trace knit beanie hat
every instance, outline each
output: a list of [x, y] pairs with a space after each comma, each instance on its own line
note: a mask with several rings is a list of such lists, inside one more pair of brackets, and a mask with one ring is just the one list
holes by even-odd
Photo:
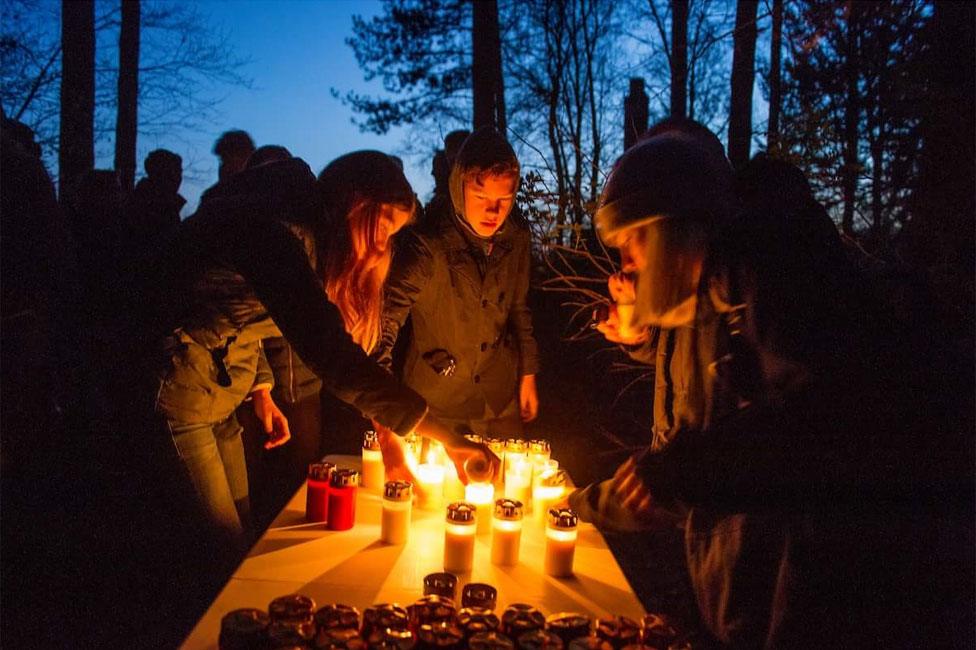
[[484, 127], [475, 131], [466, 138], [454, 162], [449, 181], [450, 194], [456, 214], [464, 216], [464, 198], [463, 185], [465, 178], [472, 172], [511, 173], [519, 178], [520, 166], [515, 153], [508, 141], [498, 131], [491, 127]]
[[390, 156], [379, 151], [371, 150], [362, 150], [346, 154], [334, 160], [326, 166], [318, 176], [318, 184], [320, 195], [329, 214], [337, 218], [343, 218], [358, 200], [366, 196], [375, 201], [406, 206], [413, 206], [416, 200], [415, 195], [402, 170]]

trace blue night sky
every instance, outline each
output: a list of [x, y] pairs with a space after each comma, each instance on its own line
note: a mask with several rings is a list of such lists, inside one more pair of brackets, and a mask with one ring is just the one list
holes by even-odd
[[[201, 10], [227, 31], [236, 54], [252, 60], [242, 71], [253, 80], [253, 88], [230, 88], [219, 108], [223, 116], [212, 132], [180, 134], [179, 142], [167, 142], [166, 137], [141, 137], [139, 142], [140, 174], [142, 157], [156, 147], [170, 148], [183, 156], [185, 166], [191, 166], [180, 192], [189, 200], [183, 215], [193, 213], [201, 191], [217, 180], [217, 164], [210, 150], [219, 133], [231, 127], [247, 130], [258, 144], [278, 144], [286, 146], [293, 154], [306, 160], [316, 174], [336, 156], [356, 149], [373, 148], [396, 154], [406, 134], [400, 129], [383, 136], [363, 133], [350, 121], [353, 112], [330, 94], [330, 89], [382, 92], [380, 83], [365, 83], [352, 51], [343, 41], [352, 34], [352, 15], [370, 16], [382, 8], [378, 0], [319, 0], [199, 2]], [[406, 159], [406, 174], [421, 199], [426, 199], [433, 186], [428, 161]]]

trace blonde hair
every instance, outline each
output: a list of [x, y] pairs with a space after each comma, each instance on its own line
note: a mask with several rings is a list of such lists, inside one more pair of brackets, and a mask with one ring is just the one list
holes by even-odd
[[336, 215], [338, 228], [329, 239], [328, 250], [323, 267], [324, 286], [329, 298], [338, 308], [343, 318], [347, 332], [367, 353], [373, 350], [379, 341], [381, 330], [382, 298], [383, 285], [389, 271], [392, 257], [392, 241], [381, 251], [377, 249], [376, 240], [381, 219], [385, 211], [393, 207], [414, 211], [414, 205], [404, 206], [384, 203], [360, 197], [345, 215]]

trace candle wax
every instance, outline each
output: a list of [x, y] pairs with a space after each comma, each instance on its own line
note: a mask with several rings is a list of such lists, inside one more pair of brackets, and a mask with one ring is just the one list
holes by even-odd
[[355, 521], [355, 511], [357, 486], [353, 485], [338, 487], [330, 486], [329, 491], [328, 504], [328, 529], [338, 531], [351, 529]]
[[470, 483], [466, 488], [465, 494], [466, 496], [465, 500], [475, 506], [477, 511], [476, 516], [478, 534], [487, 534], [491, 529], [491, 525], [494, 502], [494, 486], [489, 483]]
[[393, 545], [402, 545], [408, 541], [411, 518], [411, 501], [396, 501], [384, 499], [382, 511], [381, 526], [381, 538], [383, 542]]
[[309, 522], [323, 522], [327, 521], [328, 507], [328, 482], [309, 479], [307, 484], [306, 507], [306, 520]]
[[513, 566], [518, 564], [519, 557], [522, 522], [518, 521], [495, 519], [493, 523], [493, 532], [491, 552], [491, 560], [493, 564], [504, 566]]
[[544, 572], [548, 575], [555, 577], [570, 577], [573, 573], [573, 565], [577, 535], [576, 530], [556, 530], [549, 528], [546, 532], [546, 547], [544, 561]]
[[378, 493], [382, 491], [385, 483], [385, 469], [382, 458], [382, 452], [378, 450], [363, 449], [362, 456], [362, 462], [361, 487], [369, 491]]
[[473, 565], [476, 526], [472, 524], [457, 524], [447, 523], [445, 527], [444, 570], [449, 573], [462, 574], [470, 572]]

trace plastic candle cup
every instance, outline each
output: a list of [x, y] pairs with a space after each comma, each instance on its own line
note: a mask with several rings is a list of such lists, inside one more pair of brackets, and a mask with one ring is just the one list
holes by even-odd
[[417, 466], [417, 479], [423, 491], [418, 491], [418, 507], [429, 510], [435, 510], [441, 507], [443, 498], [444, 468], [442, 464], [436, 463], [427, 463]]
[[472, 504], [464, 502], [456, 502], [448, 505], [445, 529], [444, 558], [444, 570], [456, 574], [468, 573], [472, 570], [475, 544], [476, 520], [476, 508]]
[[507, 454], [506, 458], [511, 460], [506, 469], [504, 496], [507, 498], [520, 501], [527, 506], [531, 500], [532, 480], [532, 465], [528, 457], [520, 454], [512, 456]]
[[514, 566], [518, 564], [522, 527], [523, 505], [520, 501], [508, 499], [500, 499], [495, 502], [494, 514], [492, 522], [493, 531], [492, 535], [491, 558], [492, 563], [501, 566]]
[[385, 482], [385, 468], [376, 431], [367, 431], [364, 435], [362, 457], [362, 464], [361, 487], [371, 492], [382, 493]]
[[326, 522], [328, 513], [328, 501], [329, 481], [335, 466], [331, 463], [313, 463], [308, 466], [306, 501], [306, 521], [311, 522]]
[[541, 526], [546, 524], [549, 510], [552, 506], [563, 498], [567, 481], [566, 473], [562, 470], [547, 471], [536, 477], [533, 489], [533, 517]]
[[494, 503], [494, 485], [490, 483], [469, 483], [466, 487], [465, 491], [466, 495], [465, 501], [471, 504], [476, 508], [478, 517], [477, 528], [478, 534], [487, 534], [491, 529], [492, 512]]
[[505, 477], [507, 480], [507, 474], [515, 461], [528, 458], [527, 446], [525, 441], [518, 439], [509, 439], [505, 441], [505, 451], [504, 464]]
[[458, 475], [457, 470], [453, 462], [450, 458], [446, 458], [444, 465], [445, 474], [444, 491], [444, 498], [450, 502], [465, 500], [465, 487]]
[[501, 465], [498, 476], [495, 477], [495, 481], [498, 482], [502, 479], [504, 471], [505, 453], [505, 441], [497, 438], [484, 438], [484, 443], [488, 446], [489, 450], [497, 456], [501, 462]]
[[549, 441], [542, 439], [535, 439], [528, 442], [529, 457], [536, 470], [542, 462], [551, 459], [551, 447]]
[[355, 522], [356, 494], [360, 475], [356, 470], [348, 469], [336, 469], [331, 474], [329, 490], [328, 523], [328, 529], [338, 531], [351, 529]]
[[393, 545], [401, 545], [406, 543], [409, 537], [411, 517], [412, 483], [405, 481], [390, 481], [385, 484], [383, 499], [381, 526], [381, 538], [383, 542]]
[[570, 577], [573, 573], [573, 565], [577, 535], [578, 517], [571, 509], [553, 509], [549, 510], [546, 534], [546, 547], [544, 561], [544, 573], [554, 577]]

